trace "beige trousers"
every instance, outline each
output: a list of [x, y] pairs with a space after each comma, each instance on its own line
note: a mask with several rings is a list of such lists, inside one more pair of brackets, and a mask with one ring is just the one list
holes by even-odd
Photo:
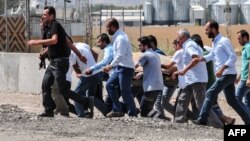
[[69, 111], [68, 106], [64, 98], [59, 92], [57, 85], [54, 83], [52, 87], [52, 91], [51, 95], [56, 105], [56, 112], [62, 114], [60, 115], [64, 115], [68, 116], [69, 115]]

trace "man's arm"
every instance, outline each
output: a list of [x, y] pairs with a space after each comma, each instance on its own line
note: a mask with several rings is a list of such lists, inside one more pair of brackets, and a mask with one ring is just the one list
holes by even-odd
[[96, 62], [98, 61], [98, 53], [96, 53], [91, 47], [90, 50]]
[[[248, 67], [248, 78], [246, 84], [247, 87], [250, 87], [250, 65]], [[250, 64], [250, 60], [248, 60], [249, 64]]]
[[49, 46], [49, 45], [53, 45], [57, 43], [58, 39], [58, 35], [57, 34], [53, 34], [52, 38], [48, 39], [44, 39], [34, 40], [30, 40], [28, 41], [28, 45], [40, 45], [38, 44]]
[[113, 59], [113, 50], [110, 48], [105, 48], [104, 52], [104, 56], [102, 60], [96, 64], [94, 66], [90, 67], [90, 71], [92, 71], [92, 72], [96, 70], [98, 70], [104, 67], [110, 63]]
[[[199, 63], [199, 61], [196, 61], [201, 57], [197, 55], [193, 55], [192, 58], [193, 58], [191, 62], [182, 70], [177, 73], [180, 75], [185, 75], [186, 72], [195, 66], [197, 66], [195, 65]], [[203, 60], [202, 58], [201, 60]]]
[[223, 73], [226, 68], [228, 68], [228, 66], [227, 65], [223, 65], [216, 73], [216, 75], [215, 73], [216, 77], [218, 77], [222, 76]]
[[175, 61], [172, 61], [167, 64], [166, 65], [162, 64], [161, 67], [161, 68], [166, 69], [168, 69], [177, 63], [173, 62]]
[[43, 47], [41, 51], [40, 52], [40, 57], [42, 57], [46, 58], [48, 54], [48, 47], [44, 48]]
[[80, 78], [81, 76], [81, 70], [80, 70], [78, 65], [76, 61], [76, 64], [74, 64], [72, 65], [77, 77]]

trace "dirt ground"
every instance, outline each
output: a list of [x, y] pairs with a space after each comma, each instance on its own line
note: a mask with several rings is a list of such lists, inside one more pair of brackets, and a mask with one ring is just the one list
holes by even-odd
[[[0, 90], [0, 141], [99, 141], [103, 140], [116, 141], [125, 141], [129, 140], [132, 141], [158, 141], [162, 140], [167, 141], [222, 141], [224, 138], [224, 130], [206, 126], [198, 126], [191, 123], [181, 123], [183, 124], [158, 119], [146, 118], [130, 118], [127, 116], [120, 118], [105, 118], [95, 109], [95, 115], [93, 119], [79, 118], [72, 114], [71, 114], [69, 118], [56, 114], [54, 118], [45, 118], [37, 117], [37, 115], [43, 111], [42, 100], [42, 94], [23, 93], [1, 92]], [[243, 122], [231, 107], [228, 106], [225, 99], [224, 94], [221, 93], [218, 98], [218, 102], [224, 114], [237, 119], [235, 124], [243, 124]], [[236, 68], [239, 73], [240, 68], [240, 55], [237, 59]], [[173, 118], [170, 114], [166, 112], [167, 117]], [[175, 93], [171, 101], [174, 102], [176, 94]]]
[[[37, 117], [37, 114], [43, 111], [41, 100], [41, 94], [19, 93], [0, 92], [0, 141], [69, 141], [101, 141], [99, 140], [120, 141], [128, 140], [135, 141], [147, 141], [156, 140], [179, 141], [212, 141], [223, 140], [223, 129], [218, 129], [206, 126], [197, 126], [191, 123], [180, 124], [158, 119], [144, 118], [139, 117], [137, 118], [130, 118], [127, 116], [120, 118], [104, 118], [95, 108], [95, 114], [94, 119], [80, 118], [75, 117], [72, 113], [69, 118], [57, 115], [53, 118], [43, 118]], [[236, 124], [242, 124], [242, 120], [236, 114], [226, 103], [223, 95], [219, 97], [219, 103], [224, 113], [232, 117], [236, 118]], [[168, 117], [171, 117], [169, 113], [166, 113]]]

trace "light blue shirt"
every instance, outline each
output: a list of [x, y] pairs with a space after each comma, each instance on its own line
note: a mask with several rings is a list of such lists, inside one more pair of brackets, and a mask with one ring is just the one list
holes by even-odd
[[98, 70], [102, 69], [102, 68], [110, 63], [111, 63], [111, 62], [113, 59], [113, 46], [110, 44], [108, 45], [104, 48], [104, 56], [102, 60], [95, 65], [91, 67], [90, 68], [90, 69], [92, 72]]
[[[198, 82], [208, 82], [206, 63], [203, 61], [197, 64], [189, 70], [188, 70], [184, 76], [185, 78], [185, 84], [189, 85]], [[193, 58], [191, 57], [194, 55], [203, 56], [203, 51], [195, 42], [190, 39], [189, 39], [185, 41], [182, 46], [183, 48], [183, 60], [184, 68], [190, 64]]]
[[116, 66], [121, 66], [134, 69], [134, 65], [132, 53], [132, 47], [129, 40], [127, 36], [123, 31], [119, 30], [117, 30], [113, 36], [112, 38], [112, 42], [111, 42], [113, 46], [113, 58], [114, 58], [112, 62], [111, 61], [111, 66], [115, 67]]
[[230, 74], [237, 74], [236, 68], [235, 65], [237, 58], [236, 54], [232, 45], [229, 39], [225, 37], [224, 37], [220, 34], [218, 34], [214, 39], [212, 46], [212, 51], [208, 54], [204, 56], [205, 59], [208, 63], [210, 60], [214, 60], [215, 62], [215, 67], [216, 73], [222, 66], [227, 65], [228, 67], [224, 70], [223, 75]]
[[139, 65], [143, 67], [143, 88], [144, 92], [146, 92], [158, 90], [163, 90], [164, 85], [163, 82], [163, 78], [161, 68], [161, 62], [160, 58], [156, 52], [155, 52], [151, 49], [147, 49], [140, 57], [138, 63]]

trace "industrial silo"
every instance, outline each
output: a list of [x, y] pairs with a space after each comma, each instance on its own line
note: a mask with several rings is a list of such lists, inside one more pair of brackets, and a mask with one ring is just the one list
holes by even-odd
[[153, 0], [153, 8], [154, 6], [153, 11], [154, 14], [153, 21], [156, 25], [157, 24], [163, 25], [164, 24], [171, 24], [173, 15], [173, 7], [172, 0]]
[[[226, 7], [226, 3], [225, 0], [219, 0], [218, 2], [214, 3], [210, 6], [209, 5], [210, 11], [209, 9], [211, 16], [211, 18], [215, 20], [220, 24], [224, 24], [227, 23], [227, 20], [225, 16], [225, 12], [224, 11]], [[231, 11], [231, 15], [230, 19], [231, 19], [230, 23], [233, 24], [237, 24], [238, 22], [238, 4], [234, 2], [231, 1], [230, 4]]]
[[145, 23], [146, 24], [149, 25], [147, 24], [152, 24], [153, 20], [153, 7], [152, 0], [147, 0], [144, 4], [144, 9], [143, 7], [144, 11], [144, 15]]
[[172, 0], [174, 9], [174, 21], [175, 23], [180, 22], [189, 22], [189, 16], [190, 4], [190, 0]]
[[240, 5], [241, 7], [241, 23], [244, 24], [249, 24], [250, 22], [250, 0], [246, 0], [248, 1], [244, 2]]

